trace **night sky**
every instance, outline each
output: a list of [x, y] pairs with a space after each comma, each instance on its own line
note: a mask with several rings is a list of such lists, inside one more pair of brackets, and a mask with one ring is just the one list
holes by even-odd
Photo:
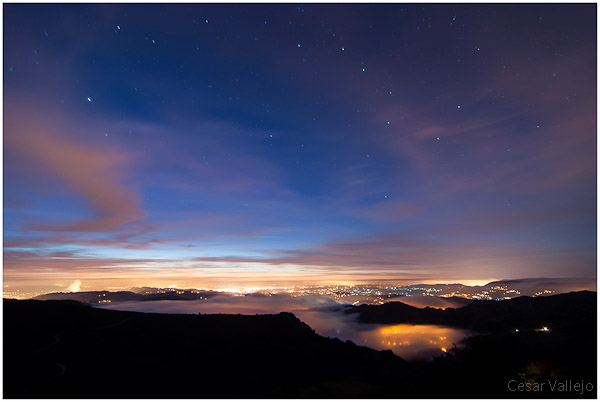
[[340, 281], [398, 279], [471, 281], [531, 277], [596, 276], [596, 4], [565, 5], [385, 4], [300, 4], [66, 5], [4, 4], [4, 175], [4, 284], [5, 288], [64, 288], [78, 278], [84, 290], [103, 286], [238, 283], [255, 284], [264, 281]]

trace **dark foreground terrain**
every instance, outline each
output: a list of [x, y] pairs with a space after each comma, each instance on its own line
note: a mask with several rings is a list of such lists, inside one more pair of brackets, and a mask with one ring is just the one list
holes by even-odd
[[406, 362], [389, 352], [381, 352], [320, 336], [290, 313], [257, 316], [149, 314], [95, 309], [77, 302], [61, 301], [24, 301], [4, 300], [4, 385], [5, 397], [41, 398], [177, 398], [256, 397], [336, 397], [400, 395], [401, 387], [410, 385], [412, 376]]
[[358, 314], [358, 321], [366, 323], [395, 324], [399, 323], [422, 324], [430, 324], [452, 326], [483, 332], [494, 332], [511, 331], [518, 328], [523, 329], [533, 329], [547, 326], [555, 329], [566, 328], [593, 329], [596, 325], [596, 292], [586, 291], [582, 291], [543, 297], [520, 297], [504, 301], [476, 300], [463, 307], [442, 309], [428, 308], [418, 308], [399, 302], [391, 302], [380, 305], [365, 305], [355, 306], [346, 310], [346, 314]]
[[[475, 301], [464, 307], [453, 309], [416, 308], [399, 302], [392, 302], [381, 305], [363, 305], [349, 308], [346, 314], [357, 314], [358, 321], [366, 323], [397, 324], [431, 324], [470, 329], [479, 334], [466, 339], [463, 347], [432, 361], [433, 380], [438, 388], [448, 390], [448, 395], [469, 397], [482, 395], [497, 397], [533, 397], [560, 398], [592, 397], [596, 395], [597, 351], [597, 292], [581, 291], [544, 297], [523, 297], [502, 301]], [[594, 388], [589, 392], [572, 390], [576, 382]], [[509, 381], [512, 390], [521, 382], [525, 391], [509, 391]], [[535, 384], [544, 384], [538, 388]]]
[[[550, 331], [536, 331], [537, 321], [517, 332], [506, 327], [513, 324], [510, 311], [498, 321], [488, 316], [514, 307], [502, 307], [504, 302], [483, 303], [470, 312], [479, 320], [493, 320], [484, 325], [489, 331], [469, 339], [464, 347], [452, 351], [429, 362], [407, 362], [388, 351], [377, 351], [338, 340], [321, 337], [290, 313], [251, 316], [237, 315], [204, 315], [148, 314], [97, 309], [72, 301], [26, 301], [4, 300], [4, 398], [340, 398], [499, 397], [508, 398], [549, 397], [596, 398], [596, 294], [588, 291], [537, 299], [520, 307], [527, 318], [557, 309], [555, 298], [560, 296], [560, 305], [571, 312], [558, 311]], [[380, 315], [390, 322], [407, 322], [395, 311], [407, 309], [394, 302], [392, 311]], [[356, 311], [364, 321], [367, 316], [364, 309]], [[409, 309], [415, 321], [420, 313]], [[426, 316], [431, 309], [416, 309]], [[544, 384], [541, 389], [535, 390], [535, 384]], [[588, 389], [580, 392], [579, 383]]]

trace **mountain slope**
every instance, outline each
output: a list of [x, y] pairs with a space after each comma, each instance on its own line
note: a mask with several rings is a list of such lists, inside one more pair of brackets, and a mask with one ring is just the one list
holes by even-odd
[[76, 302], [60, 301], [24, 301], [4, 300], [4, 376], [5, 398], [126, 398], [293, 397], [399, 397], [400, 388], [410, 393], [412, 376], [405, 361], [389, 352], [381, 352], [334, 339], [321, 337], [290, 313], [251, 316], [237, 315], [200, 315], [150, 314], [94, 309]]
[[457, 309], [448, 308], [444, 310], [427, 308], [419, 309], [400, 302], [393, 302], [380, 305], [364, 305], [352, 307], [345, 312], [349, 314], [358, 314], [358, 321], [366, 323], [401, 323], [446, 325], [481, 331], [513, 330], [517, 328], [570, 327], [595, 328], [596, 306], [596, 292], [582, 291], [552, 296], [534, 298], [525, 296], [503, 301], [474, 301], [468, 305]]

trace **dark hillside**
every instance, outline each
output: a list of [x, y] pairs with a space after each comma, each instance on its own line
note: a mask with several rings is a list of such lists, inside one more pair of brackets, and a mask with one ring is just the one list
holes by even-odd
[[359, 314], [359, 321], [367, 323], [401, 323], [446, 325], [486, 332], [520, 329], [534, 329], [546, 326], [551, 328], [574, 327], [584, 329], [593, 329], [596, 325], [596, 292], [582, 291], [551, 296], [534, 298], [525, 296], [503, 301], [474, 301], [466, 306], [457, 309], [449, 308], [444, 310], [428, 308], [416, 308], [400, 302], [392, 302], [381, 305], [362, 305], [349, 308], [345, 313], [352, 314]]
[[[221, 315], [149, 314], [98, 309], [73, 301], [26, 301], [4, 300], [4, 398], [342, 398], [513, 398], [546, 397], [594, 398], [596, 394], [596, 294], [589, 291], [541, 298], [522, 298], [499, 302], [478, 302], [459, 309], [419, 309], [399, 303], [352, 308], [364, 319], [454, 325], [486, 331], [467, 339], [463, 347], [443, 353], [431, 362], [407, 362], [388, 351], [383, 352], [320, 336], [290, 313], [271, 315]], [[507, 387], [511, 380], [514, 384], [559, 382], [594, 384], [592, 392], [550, 392], [547, 385], [544, 392], [514, 392]], [[540, 331], [541, 322], [548, 326], [548, 331]]]
[[389, 352], [382, 352], [320, 336], [290, 313], [251, 316], [237, 315], [200, 315], [148, 314], [95, 309], [76, 302], [60, 301], [26, 301], [4, 300], [4, 398], [133, 398], [286, 397], [400, 397], [403, 392], [410, 392], [411, 376], [405, 361]]

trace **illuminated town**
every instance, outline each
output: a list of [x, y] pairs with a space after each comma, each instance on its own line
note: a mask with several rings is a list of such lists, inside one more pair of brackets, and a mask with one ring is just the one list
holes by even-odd
[[[149, 287], [119, 288], [112, 288], [98, 292], [84, 292], [87, 296], [85, 301], [95, 303], [107, 303], [130, 300], [123, 295], [124, 299], [115, 299], [114, 295], [120, 292], [147, 296], [154, 295], [158, 297], [165, 295], [181, 296], [186, 299], [203, 300], [216, 295], [225, 294], [236, 296], [241, 296], [253, 294], [287, 294], [293, 297], [312, 295], [327, 296], [348, 304], [382, 304], [388, 301], [408, 301], [412, 297], [433, 297], [445, 299], [454, 298], [472, 300], [506, 300], [521, 296], [528, 296], [535, 297], [552, 295], [561, 292], [551, 289], [541, 289], [539, 284], [536, 288], [526, 290], [513, 288], [508, 285], [500, 285], [493, 283], [482, 286], [470, 286], [459, 284], [442, 284], [428, 285], [424, 284], [406, 285], [384, 283], [382, 284], [335, 284], [313, 285], [232, 287], [212, 289], [182, 289], [174, 286], [161, 288]], [[28, 293], [18, 289], [10, 290], [5, 286], [3, 294], [3, 298], [26, 299], [44, 296], [49, 293]], [[63, 291], [51, 293], [55, 295], [59, 294], [73, 296], [72, 292]]]

